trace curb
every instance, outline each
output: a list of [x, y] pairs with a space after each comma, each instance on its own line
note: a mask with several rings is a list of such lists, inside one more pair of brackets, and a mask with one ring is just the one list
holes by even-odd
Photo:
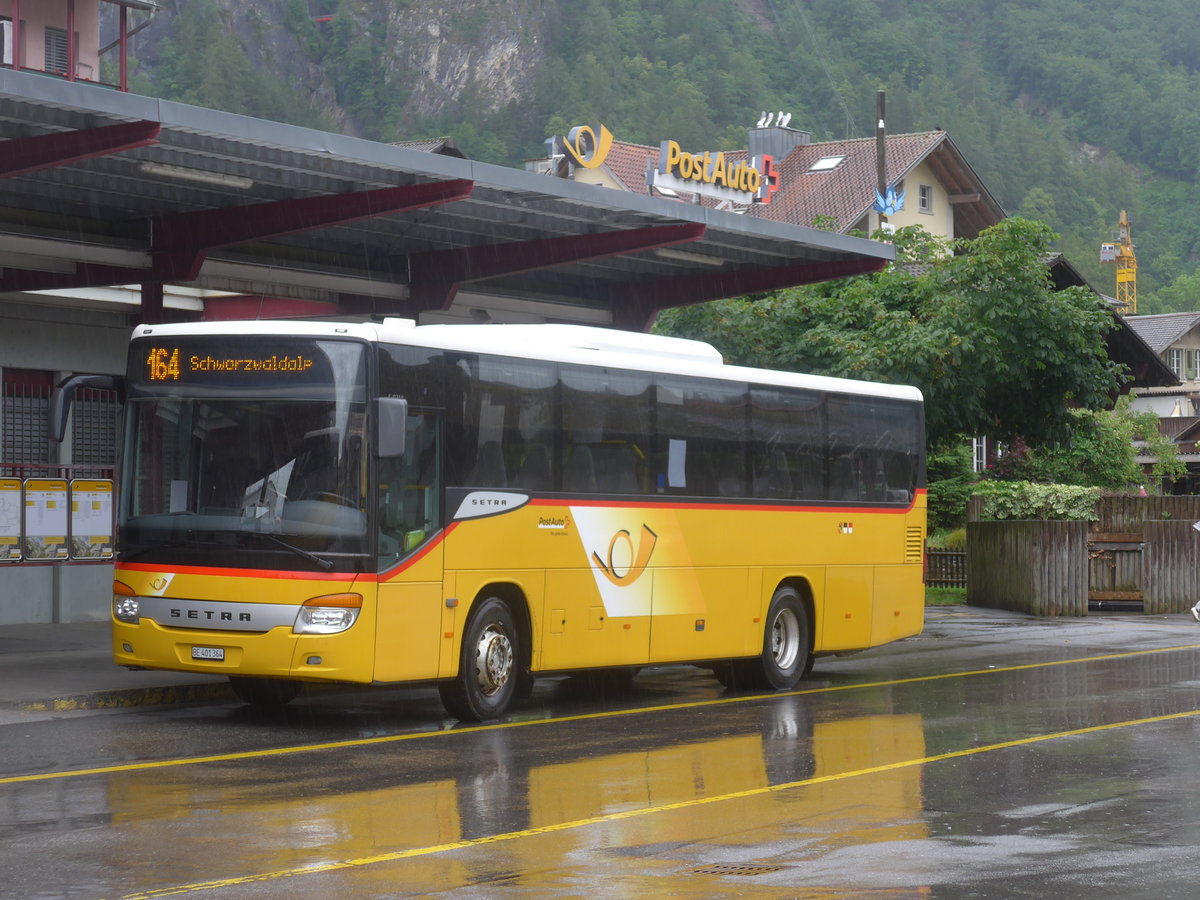
[[56, 697], [0, 703], [0, 707], [29, 712], [65, 712], [70, 711], [116, 709], [158, 705], [174, 705], [234, 701], [236, 697], [228, 683], [203, 684], [97, 691]]

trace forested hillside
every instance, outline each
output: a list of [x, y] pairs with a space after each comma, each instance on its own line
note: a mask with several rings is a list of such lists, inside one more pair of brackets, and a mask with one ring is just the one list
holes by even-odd
[[542, 152], [542, 139], [580, 122], [602, 121], [622, 139], [653, 143], [670, 136], [690, 146], [726, 149], [745, 145], [745, 132], [764, 110], [784, 110], [816, 140], [873, 135], [875, 90], [886, 88], [890, 132], [945, 128], [1007, 211], [1046, 221], [1062, 235], [1060, 247], [1100, 291], [1113, 293], [1113, 269], [1098, 264], [1098, 245], [1111, 237], [1120, 209], [1129, 210], [1139, 259], [1139, 312], [1200, 308], [1200, 189], [1197, 185], [1200, 132], [1200, 4], [1188, 0], [709, 0], [160, 0], [163, 9], [137, 43], [139, 92], [389, 141], [452, 134], [471, 157], [513, 165]]

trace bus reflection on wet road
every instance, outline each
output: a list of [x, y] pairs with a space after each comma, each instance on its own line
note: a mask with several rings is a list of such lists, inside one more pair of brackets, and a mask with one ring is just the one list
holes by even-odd
[[[277, 734], [272, 746], [228, 745], [228, 734], [249, 735], [257, 729], [237, 707], [73, 719], [108, 739], [124, 733], [123, 761], [97, 752], [92, 773], [13, 776], [0, 782], [0, 896], [207, 897], [597, 896], [988, 897], [1079, 896], [1192, 896], [1200, 866], [1192, 847], [1200, 820], [1193, 798], [1200, 659], [1179, 622], [1060, 623], [1053, 636], [1038, 623], [985, 614], [938, 618], [917, 642], [833, 662], [796, 693], [764, 697], [728, 694], [702, 669], [650, 669], [624, 694], [600, 700], [575, 696], [565, 680], [546, 682], [511, 720], [497, 725], [445, 730], [443, 722], [396, 719], [378, 696], [357, 694], [350, 707], [334, 692], [304, 699], [286, 723], [262, 721], [257, 728]], [[131, 756], [136, 734], [156, 748], [172, 733], [171, 755]], [[936, 672], [912, 662], [941, 655], [948, 664]], [[320, 740], [304, 742], [306, 717]]]

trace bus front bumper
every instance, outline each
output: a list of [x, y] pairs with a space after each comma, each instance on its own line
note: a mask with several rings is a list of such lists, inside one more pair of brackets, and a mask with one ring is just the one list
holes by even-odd
[[289, 627], [281, 626], [262, 633], [164, 627], [153, 621], [144, 619], [135, 625], [114, 619], [112, 633], [114, 662], [123, 666], [229, 676], [249, 676], [357, 683], [372, 682], [373, 635], [362, 620], [339, 634], [297, 634]]

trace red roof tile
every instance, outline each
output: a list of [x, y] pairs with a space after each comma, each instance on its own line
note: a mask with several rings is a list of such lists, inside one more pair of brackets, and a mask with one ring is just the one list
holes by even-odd
[[[798, 145], [783, 161], [777, 161], [780, 188], [770, 204], [753, 204], [745, 214], [810, 227], [820, 215], [834, 218], [838, 231], [845, 231], [857, 225], [874, 206], [876, 186], [876, 150], [874, 137]], [[980, 230], [1004, 217], [1004, 212], [989, 194], [944, 131], [889, 135], [886, 143], [888, 183], [896, 183], [923, 161], [937, 159], [936, 173], [951, 193], [980, 194], [978, 201], [955, 209], [959, 236], [974, 237]], [[611, 174], [632, 193], [649, 194], [644, 175], [648, 164], [657, 160], [659, 148], [615, 141], [604, 164]], [[823, 157], [844, 156], [838, 165], [826, 171], [810, 172], [812, 165]], [[727, 161], [745, 159], [746, 150], [725, 152]], [[705, 205], [716, 205], [706, 198]]]

